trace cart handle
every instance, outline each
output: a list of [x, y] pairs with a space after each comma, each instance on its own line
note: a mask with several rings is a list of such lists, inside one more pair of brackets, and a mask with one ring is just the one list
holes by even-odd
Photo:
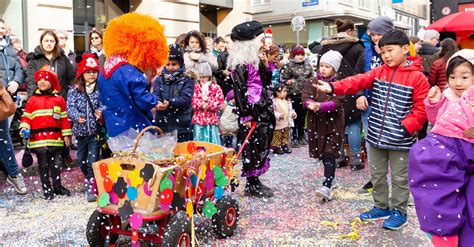
[[235, 157], [237, 159], [239, 158], [245, 147], [248, 141], [248, 140], [252, 134], [255, 129], [257, 124], [256, 122], [252, 122], [251, 125], [251, 130], [250, 128], [249, 132], [246, 137], [242, 144], [238, 153]]
[[159, 135], [163, 135], [164, 133], [159, 127], [153, 126], [149, 126], [140, 131], [140, 132], [136, 138], [134, 142], [133, 147], [131, 152], [131, 156], [132, 155], [136, 156], [136, 150], [138, 146], [139, 142], [139, 141], [146, 131], [153, 129], [158, 131]]

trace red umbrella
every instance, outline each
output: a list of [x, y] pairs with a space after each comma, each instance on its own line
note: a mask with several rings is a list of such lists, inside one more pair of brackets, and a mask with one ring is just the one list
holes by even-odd
[[439, 32], [444, 32], [446, 31], [451, 32], [470, 31], [474, 31], [474, 11], [469, 11], [465, 12], [460, 12], [449, 15], [444, 17], [433, 23], [425, 29], [433, 29]]

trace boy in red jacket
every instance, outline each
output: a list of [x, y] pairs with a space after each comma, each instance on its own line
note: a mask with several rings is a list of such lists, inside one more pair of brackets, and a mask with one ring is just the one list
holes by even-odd
[[[39, 70], [34, 75], [38, 88], [33, 95], [27, 102], [21, 121], [20, 127], [22, 136], [29, 136], [30, 140], [29, 145], [32, 152], [36, 154], [38, 160], [40, 176], [45, 197], [48, 201], [54, 199], [54, 194], [70, 196], [70, 191], [65, 188], [61, 185], [60, 170], [62, 163], [60, 159], [61, 148], [65, 145], [69, 147], [71, 143], [71, 138], [72, 132], [69, 120], [66, 113], [66, 103], [64, 99], [57, 94], [60, 92], [60, 85], [56, 75], [47, 64]], [[53, 183], [53, 187], [51, 187], [49, 175], [50, 170]]]
[[[371, 98], [372, 111], [369, 116], [369, 126], [367, 136], [371, 180], [374, 186], [373, 190], [374, 208], [360, 215], [361, 220], [370, 221], [384, 219], [383, 228], [393, 230], [398, 230], [407, 223], [407, 202], [409, 197], [408, 182], [408, 157], [409, 151], [417, 137], [417, 133], [423, 126], [427, 120], [423, 101], [426, 97], [429, 89], [429, 85], [419, 59], [412, 61], [408, 60], [406, 55], [409, 50], [409, 41], [407, 35], [401, 31], [395, 30], [387, 33], [382, 37], [378, 44], [381, 50], [380, 54], [385, 64], [363, 74], [358, 75], [330, 84], [319, 80], [317, 88], [321, 91], [338, 95], [353, 94], [360, 90], [372, 89]], [[389, 164], [391, 169], [392, 187], [391, 201], [389, 201], [389, 186], [387, 180], [387, 176]]]

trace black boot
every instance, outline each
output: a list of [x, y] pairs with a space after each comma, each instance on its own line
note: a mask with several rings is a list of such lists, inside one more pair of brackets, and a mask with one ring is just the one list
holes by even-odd
[[308, 144], [307, 140], [303, 137], [299, 139], [298, 142], [300, 145], [300, 146], [304, 146], [308, 145]]
[[352, 171], [357, 171], [365, 168], [364, 164], [362, 162], [361, 157], [361, 153], [350, 153], [349, 158], [349, 162]]
[[263, 184], [259, 178], [260, 177], [256, 177], [257, 183], [261, 188], [262, 186], [262, 189], [266, 191], [270, 194], [272, 195], [270, 196], [274, 196], [273, 190], [269, 187]]
[[60, 173], [61, 171], [61, 159], [59, 158], [59, 154], [51, 154], [51, 161], [50, 165], [51, 175], [53, 179], [53, 190], [54, 194], [64, 196], [64, 195], [69, 196], [71, 194], [69, 190], [62, 186], [61, 181]]
[[286, 144], [282, 146], [282, 148], [283, 152], [288, 154], [292, 153], [292, 149], [291, 151], [290, 147]]
[[291, 141], [291, 147], [294, 148], [299, 148], [300, 146], [298, 140], [295, 138], [294, 137]]
[[341, 161], [337, 162], [337, 168], [341, 168], [349, 166], [349, 161], [345, 156]]
[[64, 196], [64, 195], [66, 196], [70, 196], [71, 194], [69, 190], [64, 187], [60, 184], [59, 185], [55, 185], [53, 190], [54, 194]]
[[273, 152], [275, 154], [279, 154], [280, 155], [284, 154], [284, 152], [281, 147], [274, 147]]
[[43, 192], [46, 200], [50, 200], [54, 199], [54, 196], [53, 189], [50, 182], [48, 164], [48, 157], [47, 150], [45, 149], [43, 150], [38, 150], [36, 153], [38, 164], [40, 178], [42, 185]]
[[267, 189], [263, 188], [261, 183], [258, 178], [259, 177], [247, 177], [247, 181], [245, 191], [245, 195], [248, 196], [253, 196], [261, 198], [266, 198], [271, 197], [274, 195], [270, 188], [266, 187]]

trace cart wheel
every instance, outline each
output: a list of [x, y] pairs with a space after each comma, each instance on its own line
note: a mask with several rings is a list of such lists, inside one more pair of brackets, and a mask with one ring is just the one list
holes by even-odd
[[180, 211], [175, 214], [167, 224], [164, 231], [164, 235], [162, 241], [162, 246], [168, 246], [166, 247], [176, 246], [180, 246], [187, 247], [191, 246], [191, 222], [187, 218], [185, 211]]
[[223, 237], [229, 237], [233, 235], [237, 225], [239, 213], [239, 206], [236, 200], [229, 196], [225, 196], [217, 202], [217, 212], [212, 218], [212, 225], [214, 230], [218, 236]]
[[113, 234], [109, 235], [109, 230], [112, 225], [112, 219], [110, 215], [103, 214], [95, 210], [90, 217], [87, 226], [86, 231], [86, 235], [88, 242], [90, 246], [98, 246], [102, 247], [106, 245], [108, 234], [110, 238], [107, 243], [114, 244], [117, 239], [118, 239], [118, 235]]

